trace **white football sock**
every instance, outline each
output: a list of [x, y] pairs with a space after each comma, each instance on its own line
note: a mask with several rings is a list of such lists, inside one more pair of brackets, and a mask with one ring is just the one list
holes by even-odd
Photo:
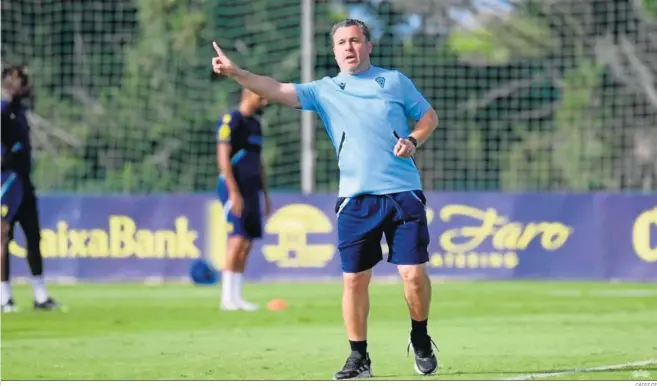
[[234, 275], [234, 280], [233, 284], [235, 299], [240, 302], [243, 301], [242, 295], [243, 279], [243, 273], [240, 273], [236, 272], [232, 274]]
[[12, 296], [11, 287], [10, 282], [3, 282], [5, 281], [1, 282], [0, 291], [1, 302], [0, 303], [1, 304], [3, 305], [7, 303]]
[[35, 299], [38, 303], [42, 303], [48, 300], [49, 297], [46, 289], [45, 282], [43, 276], [33, 276], [32, 280], [34, 291], [34, 295]]
[[222, 289], [221, 300], [222, 304], [227, 305], [233, 303], [234, 295], [234, 289], [233, 291], [234, 283], [234, 273], [230, 271], [224, 271], [222, 274]]
[[242, 298], [242, 291], [244, 283], [244, 273], [234, 273], [233, 282], [235, 297], [236, 301], [241, 309], [247, 311], [255, 311], [259, 309], [258, 305], [248, 302]]

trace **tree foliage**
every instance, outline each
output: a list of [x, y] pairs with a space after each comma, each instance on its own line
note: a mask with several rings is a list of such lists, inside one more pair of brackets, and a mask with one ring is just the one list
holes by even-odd
[[[322, 0], [315, 4], [315, 77], [337, 73], [328, 34], [333, 23], [347, 16], [353, 7], [360, 7], [373, 17], [376, 36], [373, 60], [379, 66], [398, 68], [412, 78], [437, 109], [441, 127], [416, 157], [427, 189], [480, 190], [490, 189], [537, 190], [657, 189], [657, 0], [517, 0], [486, 8], [474, 0], [422, 0], [412, 1]], [[68, 2], [43, 2], [36, 0], [3, 0], [2, 47], [3, 63], [28, 62], [38, 91], [30, 118], [37, 153], [35, 177], [42, 191], [131, 192], [203, 191], [212, 189], [217, 176], [213, 131], [218, 115], [235, 104], [236, 83], [220, 79], [210, 82], [209, 63], [213, 38], [229, 50], [236, 61], [247, 69], [286, 81], [300, 81], [300, 2], [283, 0], [131, 0]], [[298, 190], [300, 177], [298, 144], [300, 113], [274, 105], [265, 112], [266, 167], [276, 175], [272, 188]], [[337, 189], [337, 165], [332, 147], [318, 120], [316, 140], [318, 190]], [[420, 20], [418, 29], [404, 29], [411, 15]]]

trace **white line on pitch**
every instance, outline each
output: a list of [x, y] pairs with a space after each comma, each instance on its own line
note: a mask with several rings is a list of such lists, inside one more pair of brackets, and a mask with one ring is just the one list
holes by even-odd
[[515, 377], [500, 379], [501, 380], [527, 380], [545, 378], [570, 375], [580, 373], [623, 369], [657, 364], [657, 359], [649, 359], [649, 360], [634, 362], [605, 366], [586, 368], [569, 370], [569, 371], [539, 373], [531, 374], [527, 374]]

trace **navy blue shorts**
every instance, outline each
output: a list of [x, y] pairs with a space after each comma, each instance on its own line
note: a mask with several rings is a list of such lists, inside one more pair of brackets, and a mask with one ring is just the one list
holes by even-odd
[[23, 189], [22, 182], [15, 172], [7, 171], [1, 171], [2, 190], [1, 203], [2, 219], [11, 222], [16, 214], [22, 202], [23, 196]]
[[355, 273], [367, 270], [374, 267], [382, 259], [381, 238], [385, 235], [389, 250], [387, 262], [397, 265], [414, 265], [426, 263], [429, 259], [428, 248], [430, 240], [426, 215], [426, 199], [422, 191], [417, 190], [381, 195], [371, 195], [367, 194], [349, 198], [339, 198], [336, 204], [335, 211], [337, 215], [338, 231], [338, 248], [340, 253], [343, 272]]
[[262, 217], [260, 205], [259, 192], [249, 193], [243, 192], [242, 195], [244, 205], [241, 216], [236, 216], [232, 211], [232, 204], [229, 199], [227, 186], [224, 179], [220, 178], [217, 185], [217, 194], [224, 207], [224, 213], [226, 217], [226, 221], [232, 226], [228, 236], [240, 236], [246, 239], [257, 239], [262, 237]]

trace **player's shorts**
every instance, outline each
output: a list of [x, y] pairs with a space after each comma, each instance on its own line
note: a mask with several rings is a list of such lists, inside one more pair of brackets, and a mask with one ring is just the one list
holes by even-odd
[[381, 239], [385, 235], [389, 250], [387, 262], [397, 265], [414, 265], [426, 263], [429, 259], [428, 248], [430, 240], [426, 215], [426, 199], [422, 191], [416, 190], [382, 195], [371, 195], [367, 194], [349, 198], [339, 198], [335, 206], [338, 228], [338, 248], [340, 253], [343, 272], [355, 273], [367, 270], [374, 267], [382, 258]]
[[217, 194], [224, 207], [224, 211], [227, 222], [231, 225], [232, 229], [229, 233], [230, 236], [235, 235], [241, 236], [247, 239], [257, 239], [262, 237], [262, 219], [260, 203], [259, 192], [251, 193], [243, 193], [244, 205], [241, 216], [236, 216], [232, 211], [232, 204], [229, 199], [227, 186], [223, 178], [219, 178], [217, 186]]
[[2, 185], [1, 191], [2, 193], [1, 202], [2, 220], [10, 221], [11, 222], [18, 211], [23, 199], [23, 188], [22, 181], [15, 172], [7, 171], [2, 171], [1, 176]]

